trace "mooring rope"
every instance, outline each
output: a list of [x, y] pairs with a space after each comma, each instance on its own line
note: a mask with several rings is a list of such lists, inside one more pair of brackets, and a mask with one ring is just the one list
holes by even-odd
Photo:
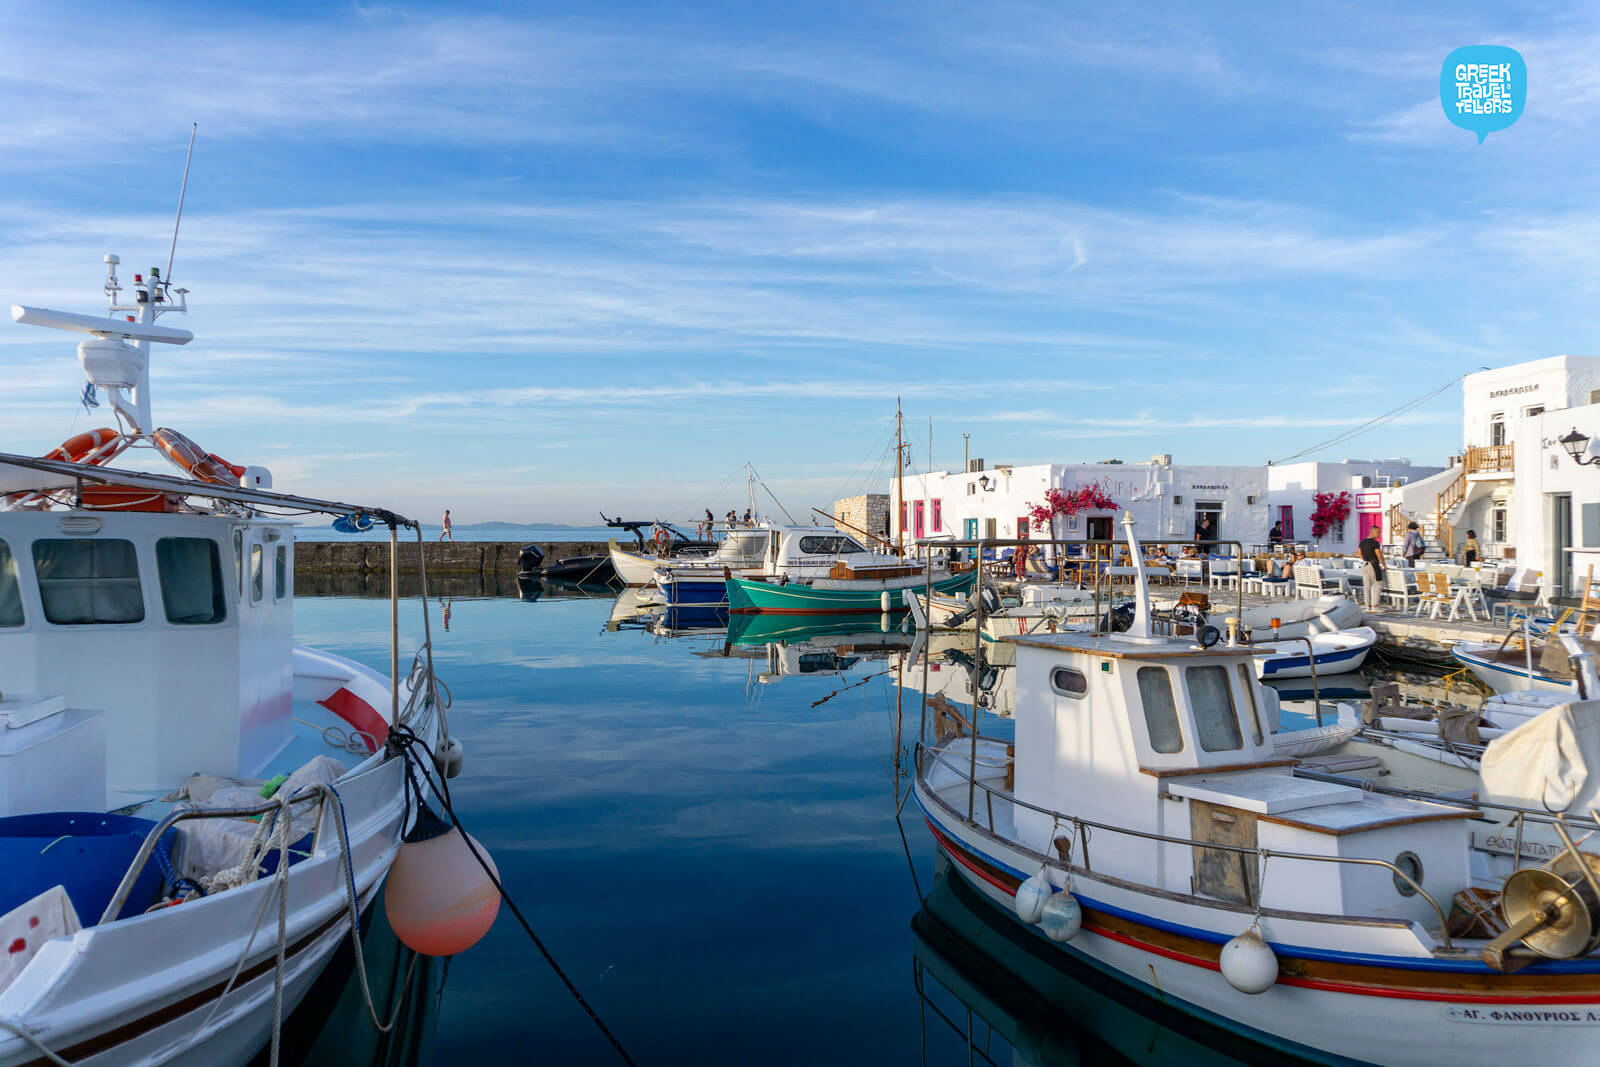
[[[556, 960], [471, 839], [452, 805], [447, 784], [442, 777], [436, 782], [429, 766], [431, 760], [425, 742], [407, 727], [400, 725], [391, 728], [389, 738], [392, 750], [402, 754], [410, 765], [417, 768], [440, 803], [474, 858], [495, 887], [516, 919], [557, 977], [626, 1064], [634, 1067], [635, 1061]], [[422, 751], [420, 758], [413, 750], [420, 747]]]

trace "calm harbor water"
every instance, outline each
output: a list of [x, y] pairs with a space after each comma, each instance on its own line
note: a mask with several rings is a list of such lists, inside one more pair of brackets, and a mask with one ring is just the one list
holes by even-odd
[[[462, 821], [492, 852], [506, 885], [567, 973], [641, 1064], [969, 1063], [1234, 1062], [1226, 1034], [1192, 1034], [1150, 1005], [1125, 1006], [1111, 991], [1033, 958], [1003, 918], [938, 879], [935, 850], [912, 802], [897, 821], [895, 662], [909, 638], [870, 632], [835, 636], [758, 627], [727, 641], [722, 629], [669, 638], [626, 622], [612, 630], [613, 601], [546, 595], [533, 602], [510, 598], [453, 599], [447, 632], [433, 603], [437, 670], [453, 694], [451, 729], [467, 746], [466, 770], [451, 786]], [[309, 1063], [610, 1063], [616, 1057], [504, 908], [486, 942], [458, 959], [417, 970], [399, 1035], [372, 1045], [365, 1009], [349, 989], [335, 1023], [310, 1027]], [[297, 604], [297, 639], [387, 670], [387, 601], [307, 596]], [[379, 916], [367, 942], [392, 977], [378, 997], [390, 1004], [400, 957]], [[919, 690], [907, 687], [898, 766], [907, 768], [917, 728]], [[402, 614], [402, 648], [421, 643], [420, 614], [413, 599]]]

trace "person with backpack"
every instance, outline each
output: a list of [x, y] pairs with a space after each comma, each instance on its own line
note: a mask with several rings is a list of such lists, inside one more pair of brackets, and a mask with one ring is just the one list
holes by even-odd
[[1418, 562], [1424, 554], [1426, 547], [1416, 522], [1412, 521], [1408, 525], [1402, 547], [1402, 556], [1408, 566], [1415, 568]]

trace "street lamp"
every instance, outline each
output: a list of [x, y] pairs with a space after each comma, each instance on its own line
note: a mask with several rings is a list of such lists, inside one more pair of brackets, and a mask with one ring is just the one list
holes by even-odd
[[1574, 428], [1570, 433], [1559, 438], [1560, 444], [1578, 465], [1587, 465], [1600, 463], [1600, 441], [1596, 441]]

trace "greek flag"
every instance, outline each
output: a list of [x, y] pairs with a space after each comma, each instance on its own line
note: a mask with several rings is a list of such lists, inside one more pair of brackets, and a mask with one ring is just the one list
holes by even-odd
[[95, 385], [91, 382], [85, 384], [80, 400], [86, 411], [100, 406], [96, 393]]

